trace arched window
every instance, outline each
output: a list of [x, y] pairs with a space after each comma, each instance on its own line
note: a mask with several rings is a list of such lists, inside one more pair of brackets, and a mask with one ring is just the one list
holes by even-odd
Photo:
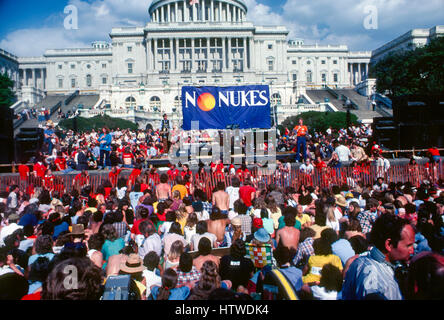
[[150, 108], [154, 110], [155, 111], [160, 112], [161, 110], [161, 101], [159, 97], [155, 96], [153, 96], [150, 100]]
[[134, 107], [136, 106], [136, 99], [134, 97], [130, 96], [131, 97], [127, 97], [125, 101], [125, 104], [127, 108]]
[[306, 74], [307, 83], [312, 83], [313, 81], [313, 75], [311, 70], [308, 70]]
[[271, 98], [271, 105], [281, 105], [281, 97], [279, 93], [274, 93]]

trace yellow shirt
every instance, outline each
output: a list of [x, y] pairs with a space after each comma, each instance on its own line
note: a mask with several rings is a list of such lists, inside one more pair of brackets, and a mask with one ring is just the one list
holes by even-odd
[[307, 214], [302, 214], [302, 215], [300, 218], [297, 214], [296, 219], [296, 220], [300, 222], [302, 226], [307, 223], [311, 223], [311, 219], [309, 215]]
[[180, 184], [176, 185], [172, 188], [172, 193], [176, 190], [178, 190], [180, 192], [180, 196], [181, 200], [186, 196], [187, 196], [188, 192], [186, 187], [183, 185], [178, 185]]
[[341, 271], [343, 270], [342, 263], [339, 257], [333, 254], [325, 256], [321, 255], [314, 255], [309, 258], [308, 265], [309, 270], [306, 276], [303, 277], [303, 281], [305, 284], [313, 282], [318, 282], [321, 278], [321, 271], [324, 265], [329, 264], [329, 263], [336, 267]]

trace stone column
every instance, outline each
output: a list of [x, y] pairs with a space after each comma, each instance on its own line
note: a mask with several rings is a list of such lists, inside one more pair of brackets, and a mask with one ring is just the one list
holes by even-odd
[[152, 66], [151, 58], [151, 54], [152, 40], [146, 40], [147, 46], [147, 65], [146, 63], [148, 72], [151, 72], [151, 64]]
[[176, 73], [178, 71], [179, 61], [179, 42], [178, 38], [175, 38], [175, 69]]
[[228, 43], [227, 60], [227, 71], [231, 71], [232, 70], [231, 65], [231, 61], [230, 61], [232, 56], [231, 49], [231, 39], [232, 38], [228, 37]]
[[210, 39], [212, 38], [208, 37], [207, 38], [207, 72], [208, 72], [212, 70], [210, 64], [211, 66], [210, 50], [211, 48], [210, 43]]
[[41, 70], [41, 77], [42, 81], [41, 79], [42, 83], [41, 88], [43, 90], [47, 89], [45, 87], [45, 78], [44, 73], [45, 69], [43, 67]]
[[365, 75], [365, 79], [368, 79], [369, 77], [369, 65], [367, 62], [365, 65], [365, 70], [366, 74]]
[[153, 59], [153, 71], [154, 73], [157, 69], [156, 67], [157, 57], [157, 43], [158, 39], [153, 39], [154, 41]]
[[223, 2], [219, 2], [219, 21], [226, 21], [226, 14], [224, 14], [222, 3]]
[[192, 64], [191, 69], [192, 73], [195, 73], [197, 69], [196, 69], [195, 52], [195, 39], [193, 38], [191, 38], [192, 51], [191, 54], [191, 60]]
[[247, 71], [249, 69], [248, 66], [248, 46], [247, 41], [248, 43], [248, 39], [246, 36], [243, 40], [244, 51], [243, 54], [243, 71]]
[[359, 63], [358, 66], [358, 73], [359, 73], [358, 78], [358, 82], [359, 84], [362, 80], [362, 76], [361, 63]]
[[30, 70], [32, 70], [32, 85], [35, 89], [36, 85], [36, 79], [35, 70], [34, 68]]
[[254, 70], [255, 68], [255, 48], [254, 39], [252, 36], [250, 39], [250, 56], [249, 54], [250, 60], [250, 70]]
[[226, 60], [226, 56], [227, 56], [226, 52], [227, 46], [226, 42], [227, 38], [222, 38], [222, 66], [222, 71], [225, 72], [227, 71]]
[[168, 16], [166, 22], [170, 22], [172, 21], [171, 16], [171, 4], [168, 4], [167, 7], [167, 12]]

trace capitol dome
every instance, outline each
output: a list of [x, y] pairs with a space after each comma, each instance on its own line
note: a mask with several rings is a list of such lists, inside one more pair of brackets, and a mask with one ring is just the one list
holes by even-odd
[[247, 7], [243, 0], [199, 0], [199, 3], [191, 6], [190, 4], [190, 0], [154, 0], [149, 8], [149, 14], [152, 22], [159, 23], [192, 22], [221, 22], [240, 23], [246, 21]]

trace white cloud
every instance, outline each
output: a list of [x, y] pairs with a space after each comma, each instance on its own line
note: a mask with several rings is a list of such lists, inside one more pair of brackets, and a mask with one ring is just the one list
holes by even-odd
[[143, 26], [148, 22], [149, 18], [148, 8], [153, 0], [96, 0], [92, 1], [78, 0], [70, 0], [67, 4], [75, 6], [78, 10], [78, 29], [68, 30], [64, 29], [64, 20], [66, 16], [63, 11], [48, 17], [41, 28], [26, 28], [17, 30], [7, 34], [5, 38], [0, 41], [0, 47], [18, 56], [38, 56], [43, 55], [44, 51], [48, 49], [58, 48], [89, 47], [92, 41], [99, 40], [109, 41], [109, 34], [113, 27], [126, 26]]
[[[347, 44], [351, 50], [372, 50], [413, 28], [427, 28], [439, 24], [444, 24], [443, 0], [319, 0], [287, 0], [281, 8], [276, 8], [263, 4], [261, 0], [244, 0], [248, 8], [247, 19], [258, 25], [285, 25], [290, 32], [289, 38], [303, 38], [306, 43], [337, 44]], [[78, 9], [79, 17], [78, 22], [79, 30], [64, 30], [63, 23], [65, 16], [63, 12], [49, 16], [44, 22], [41, 28], [17, 30], [8, 34], [5, 38], [0, 41], [0, 47], [19, 56], [33, 56], [42, 55], [46, 49], [55, 48], [83, 47], [88, 46], [95, 40], [104, 40], [109, 41], [109, 34], [112, 27], [127, 26], [144, 26], [149, 19], [148, 7], [153, 0], [69, 0], [69, 4], [75, 5]], [[378, 30], [366, 30], [363, 25], [366, 14], [364, 9], [368, 5], [375, 5], [378, 9]]]

